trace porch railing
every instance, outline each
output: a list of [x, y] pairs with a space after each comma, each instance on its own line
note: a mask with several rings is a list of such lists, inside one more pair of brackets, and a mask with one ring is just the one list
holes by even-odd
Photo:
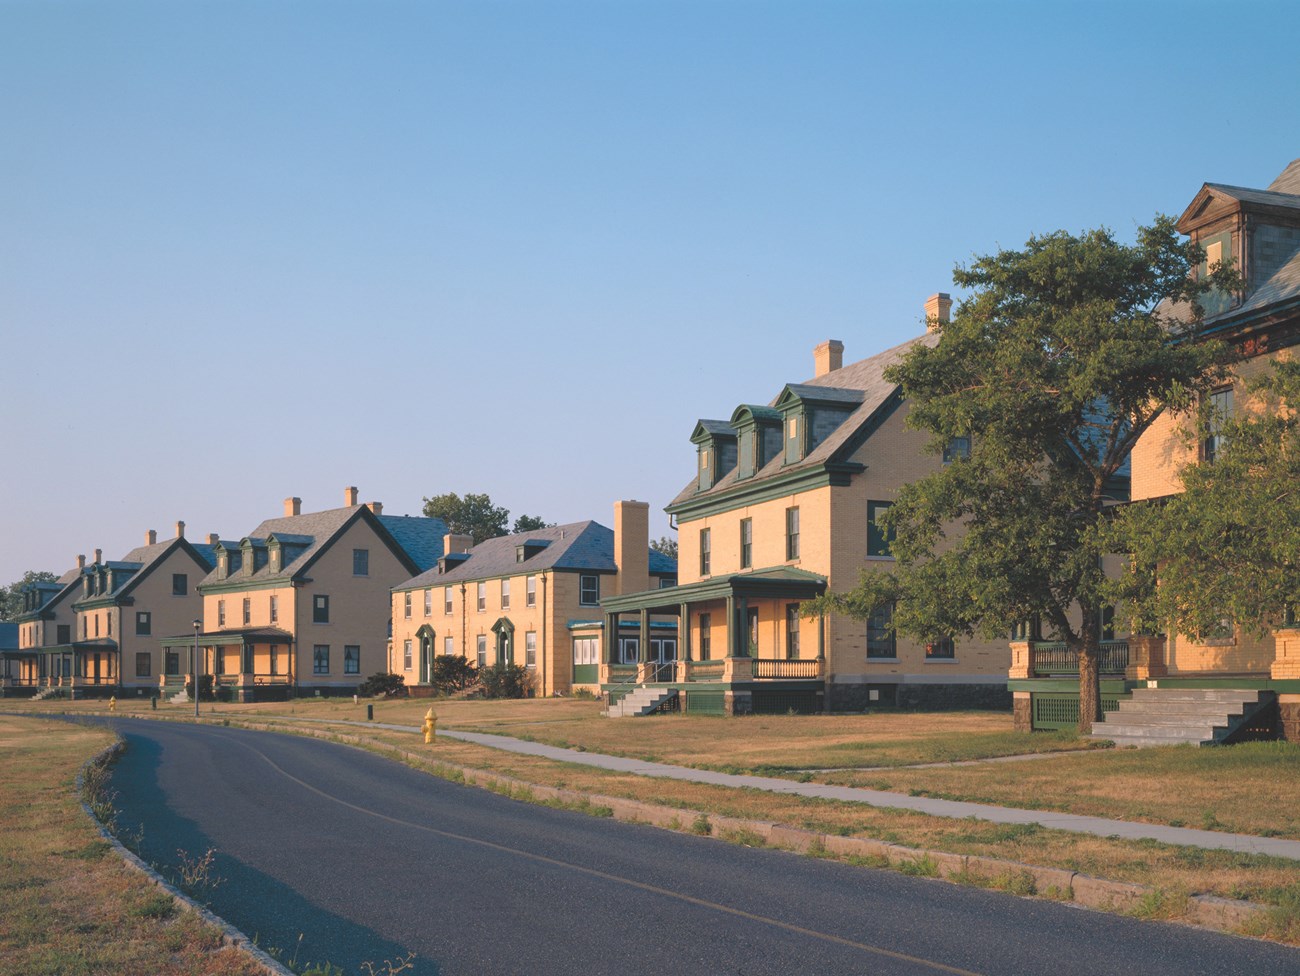
[[819, 660], [783, 659], [760, 659], [753, 660], [753, 674], [756, 679], [814, 679], [820, 677], [820, 664]]
[[[1036, 642], [1031, 645], [1031, 659], [1032, 673], [1036, 676], [1059, 674], [1077, 674], [1079, 670], [1078, 656], [1063, 642]], [[1101, 641], [1099, 657], [1099, 672], [1105, 674], [1121, 674], [1127, 669], [1129, 662], [1129, 645], [1127, 640]]]

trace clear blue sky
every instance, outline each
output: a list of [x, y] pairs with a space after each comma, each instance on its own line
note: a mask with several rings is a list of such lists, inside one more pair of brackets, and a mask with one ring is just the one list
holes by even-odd
[[1179, 213], [1205, 180], [1264, 187], [1300, 150], [1300, 87], [1295, 74], [1300, 8], [1293, 3], [1092, 3], [572, 2], [0, 2], [0, 357], [10, 430], [0, 462], [0, 584], [30, 568], [62, 571], [98, 546], [117, 559], [152, 527], [239, 538], [297, 494], [308, 511], [340, 506], [346, 484], [395, 513], [418, 513], [423, 495], [484, 490], [514, 513], [609, 522], [616, 498], [650, 501], [653, 536], [668, 532], [664, 506], [694, 473], [691, 427], [810, 376], [814, 344], [839, 337], [851, 362], [919, 333], [924, 297], [950, 288], [953, 265], [1038, 232], [1107, 225], [1123, 237], [1157, 212]]

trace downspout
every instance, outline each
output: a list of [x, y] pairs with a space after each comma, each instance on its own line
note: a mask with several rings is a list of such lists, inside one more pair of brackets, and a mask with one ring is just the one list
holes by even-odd
[[467, 588], [466, 583], [462, 582], [460, 586], [460, 591], [462, 607], [462, 655], [468, 663], [467, 624]]
[[[541, 645], [540, 649], [542, 681], [541, 693], [543, 697], [548, 696], [547, 669], [548, 656], [547, 651], [548, 644], [547, 640], [548, 624], [547, 605], [548, 599], [546, 581], [546, 574], [542, 572], [539, 576], [542, 592], [541, 623], [540, 629]], [[551, 667], [551, 690], [553, 693], [554, 673], [555, 669]]]

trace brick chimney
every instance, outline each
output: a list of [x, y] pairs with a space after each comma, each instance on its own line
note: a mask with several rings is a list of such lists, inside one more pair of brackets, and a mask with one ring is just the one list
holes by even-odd
[[207, 542], [209, 546], [214, 546], [218, 543], [219, 539], [219, 535], [216, 533], [210, 533], [207, 537]]
[[614, 557], [617, 568], [614, 587], [615, 595], [644, 591], [650, 589], [649, 562], [649, 503], [632, 500], [625, 500], [614, 503]]
[[176, 523], [176, 538], [183, 539], [185, 530], [185, 522], [178, 520]]
[[377, 516], [382, 515], [383, 507], [382, 503], [377, 501], [373, 501], [366, 504], [373, 514]]
[[78, 570], [84, 570], [86, 563], [86, 556], [83, 554], [78, 554], [77, 559]]
[[928, 332], [938, 332], [943, 325], [949, 322], [952, 303], [950, 295], [946, 293], [936, 293], [928, 298], [925, 303], [925, 317]]
[[830, 339], [816, 346], [814, 352], [815, 377], [820, 377], [841, 368], [843, 364], [843, 344], [840, 340]]
[[297, 516], [301, 514], [301, 499], [298, 497], [289, 497], [284, 500], [284, 517]]
[[97, 547], [94, 551], [94, 564], [100, 564], [102, 557], [102, 550]]
[[353, 486], [345, 487], [345, 507], [353, 507], [358, 504], [359, 492], [357, 487]]
[[145, 544], [149, 546], [155, 545], [157, 541], [157, 534], [155, 529], [151, 529], [146, 532]]
[[473, 547], [473, 539], [472, 535], [466, 534], [446, 534], [443, 539], [443, 555], [468, 552]]

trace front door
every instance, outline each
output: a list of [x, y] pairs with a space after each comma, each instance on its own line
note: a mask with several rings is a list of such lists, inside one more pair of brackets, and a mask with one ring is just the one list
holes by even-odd
[[513, 663], [510, 632], [503, 628], [498, 632], [497, 641], [497, 662], [498, 666], [502, 666]]
[[677, 640], [673, 638], [652, 638], [650, 642], [650, 661], [654, 666], [654, 675], [653, 680], [659, 682], [669, 682], [675, 679], [675, 665], [677, 658]]
[[428, 636], [423, 636], [420, 642], [420, 652], [419, 683], [428, 684], [431, 679], [433, 651], [433, 639]]
[[746, 625], [746, 654], [750, 657], [758, 657], [759, 615], [757, 608], [747, 608], [746, 614], [747, 618]]

